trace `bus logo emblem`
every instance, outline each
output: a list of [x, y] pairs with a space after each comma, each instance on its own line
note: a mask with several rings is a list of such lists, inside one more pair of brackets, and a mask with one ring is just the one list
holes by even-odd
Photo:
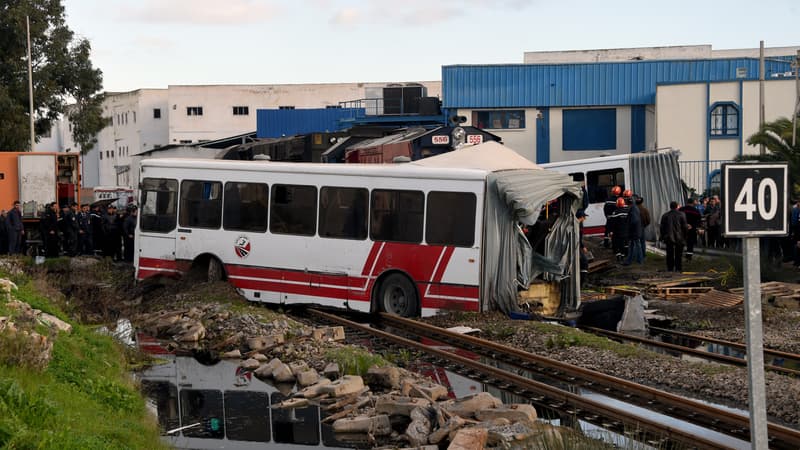
[[245, 236], [241, 236], [236, 239], [234, 248], [236, 255], [243, 259], [245, 258], [250, 254], [251, 246], [249, 238]]

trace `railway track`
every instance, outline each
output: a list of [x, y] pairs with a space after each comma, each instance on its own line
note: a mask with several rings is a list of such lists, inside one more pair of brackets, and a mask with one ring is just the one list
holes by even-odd
[[[746, 359], [707, 351], [676, 344], [614, 332], [597, 328], [585, 327], [584, 330], [619, 341], [632, 342], [699, 357], [704, 359], [744, 367], [748, 364]], [[702, 337], [659, 328], [655, 329], [651, 328], [660, 332], [667, 333], [677, 336], [730, 346], [744, 353], [746, 349], [742, 344]], [[793, 369], [772, 364], [765, 364], [765, 369], [786, 375], [800, 376], [800, 370]], [[800, 355], [791, 354], [772, 350], [765, 350], [764, 353], [775, 358], [782, 358], [800, 362]]]
[[[316, 310], [309, 311], [316, 319], [338, 324], [395, 345], [420, 351], [436, 359], [437, 363], [455, 371], [522, 396], [539, 406], [558, 410], [640, 441], [674, 444], [689, 448], [718, 448], [724, 446], [717, 441], [699, 436], [695, 433], [622, 409], [611, 407], [604, 403], [552, 386], [553, 382], [575, 386], [673, 417], [742, 440], [749, 440], [749, 420], [745, 416], [597, 372], [556, 361], [482, 339], [450, 332], [441, 328], [415, 321], [385, 314], [380, 315], [380, 325], [392, 328], [395, 332], [391, 333]], [[517, 371], [524, 370], [538, 378], [552, 380], [546, 383], [505, 370], [419, 342], [423, 338], [429, 338], [514, 367]], [[770, 423], [770, 447], [781, 449], [800, 449], [800, 431]], [[396, 335], [397, 331], [419, 339], [410, 339]]]

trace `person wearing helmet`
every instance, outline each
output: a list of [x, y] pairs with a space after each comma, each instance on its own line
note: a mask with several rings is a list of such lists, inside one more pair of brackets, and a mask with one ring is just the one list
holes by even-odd
[[633, 197], [633, 193], [632, 190], [628, 189], [627, 189], [623, 191], [622, 196], [622, 197], [626, 199], [631, 198]]
[[123, 222], [123, 248], [124, 261], [129, 262], [133, 262], [134, 256], [134, 239], [137, 222], [138, 209], [135, 204], [129, 204], [126, 208], [128, 213]]
[[610, 216], [612, 215], [617, 207], [617, 200], [620, 196], [622, 192], [622, 188], [619, 186], [613, 186], [610, 192], [610, 195], [605, 202], [603, 209], [603, 212], [606, 219], [606, 224], [604, 234], [604, 240], [603, 244], [606, 249], [610, 246], [609, 239], [611, 228], [609, 221]]
[[624, 199], [620, 197], [616, 202], [616, 206], [614, 211], [609, 217], [607, 224], [607, 229], [609, 229], [613, 251], [618, 262], [622, 262], [626, 254], [625, 248], [627, 243], [628, 235], [628, 220], [629, 208]]
[[635, 259], [638, 264], [643, 264], [644, 260], [643, 233], [643, 224], [640, 211], [634, 201], [634, 197], [632, 195], [625, 198], [625, 202], [629, 209], [626, 223], [628, 243], [628, 252], [627, 257], [623, 265], [630, 265]]

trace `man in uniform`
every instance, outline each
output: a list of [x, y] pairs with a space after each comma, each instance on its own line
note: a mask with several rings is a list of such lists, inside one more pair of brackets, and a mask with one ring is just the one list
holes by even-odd
[[609, 218], [613, 213], [617, 207], [617, 200], [620, 196], [622, 192], [621, 186], [614, 186], [611, 190], [611, 197], [607, 198], [604, 204], [603, 211], [604, 215], [606, 219], [606, 224], [604, 234], [604, 240], [603, 244], [605, 248], [609, 248], [609, 241], [610, 231]]
[[107, 207], [107, 212], [102, 219], [102, 224], [104, 240], [104, 256], [109, 257], [116, 261], [121, 260], [121, 226], [119, 217], [115, 206], [112, 204]]
[[83, 204], [79, 213], [77, 214], [79, 230], [79, 251], [81, 255], [94, 255], [93, 234], [93, 229], [91, 221], [91, 216], [88, 204]]
[[702, 217], [696, 206], [696, 199], [692, 198], [689, 198], [686, 205], [679, 209], [685, 214], [688, 226], [688, 230], [686, 236], [686, 260], [691, 262], [694, 247], [697, 241], [697, 234], [701, 223]]
[[58, 257], [59, 255], [58, 217], [58, 207], [56, 202], [52, 202], [44, 213], [40, 223], [41, 233], [45, 246], [45, 253], [46, 257]]
[[127, 262], [133, 262], [134, 256], [134, 239], [137, 222], [137, 206], [131, 203], [127, 208], [128, 213], [123, 222], [123, 234], [124, 260]]
[[685, 214], [678, 210], [678, 203], [673, 200], [670, 204], [670, 210], [662, 216], [660, 224], [661, 239], [666, 243], [666, 263], [668, 271], [682, 272], [682, 253], [686, 238], [686, 233], [688, 230], [688, 226]]
[[616, 208], [612, 214], [608, 217], [607, 227], [610, 231], [612, 243], [612, 249], [615, 255], [617, 262], [621, 263], [626, 254], [626, 245], [628, 237], [628, 217], [629, 209], [623, 197], [619, 197], [616, 204]]
[[7, 224], [8, 248], [8, 253], [12, 255], [17, 254], [21, 254], [23, 251], [24, 234], [24, 226], [22, 220], [21, 204], [18, 200], [13, 203], [12, 209], [7, 214], [6, 220]]

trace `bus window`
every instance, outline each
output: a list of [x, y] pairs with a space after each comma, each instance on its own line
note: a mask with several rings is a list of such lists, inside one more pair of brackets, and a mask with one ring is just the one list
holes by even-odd
[[177, 198], [178, 186], [177, 180], [152, 178], [146, 178], [142, 180], [141, 189], [141, 199], [140, 224], [142, 231], [164, 233], [172, 231], [176, 225]]
[[426, 243], [434, 245], [448, 245], [462, 247], [471, 247], [474, 242], [476, 203], [476, 196], [472, 193], [444, 192], [430, 192], [428, 196], [426, 230]]
[[180, 214], [179, 223], [181, 227], [218, 229], [221, 225], [222, 195], [222, 182], [189, 180], [185, 180], [181, 183], [180, 200]]
[[317, 200], [317, 191], [315, 186], [291, 185], [273, 185], [272, 192], [270, 218], [270, 232], [278, 234], [285, 234], [313, 236], [316, 232]]
[[587, 172], [587, 190], [589, 197], [589, 203], [602, 203], [611, 198], [611, 189], [615, 186], [620, 186], [624, 191], [624, 170], [621, 168]]
[[372, 191], [370, 234], [373, 240], [418, 243], [422, 242], [423, 232], [424, 204], [425, 197], [423, 192], [419, 191], [391, 190], [376, 190]]
[[226, 230], [231, 230], [257, 232], [265, 232], [267, 228], [267, 218], [268, 188], [267, 184], [257, 183], [229, 182], [225, 184], [224, 201], [223, 226]]
[[364, 240], [367, 236], [367, 213], [369, 193], [367, 189], [359, 188], [335, 187], [322, 187], [320, 193], [319, 224], [319, 233], [321, 237], [325, 237]]

